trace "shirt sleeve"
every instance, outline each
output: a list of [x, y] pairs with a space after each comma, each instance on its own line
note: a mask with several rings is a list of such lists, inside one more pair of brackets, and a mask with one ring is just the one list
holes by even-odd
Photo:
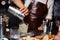
[[48, 8], [48, 13], [46, 17], [46, 19], [52, 19], [53, 12], [53, 8], [54, 0], [48, 0], [47, 6]]

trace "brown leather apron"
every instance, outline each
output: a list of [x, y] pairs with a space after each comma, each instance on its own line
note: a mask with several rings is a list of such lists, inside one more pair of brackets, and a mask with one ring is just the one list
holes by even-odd
[[25, 17], [24, 21], [25, 19], [25, 22], [29, 23], [29, 27], [30, 31], [32, 29], [36, 29], [42, 24], [43, 18], [44, 20], [46, 16], [48, 11], [47, 4], [48, 1], [47, 0], [46, 4], [40, 3], [42, 2], [37, 2], [34, 0], [32, 0], [32, 1], [29, 6], [28, 8], [29, 10], [29, 15]]

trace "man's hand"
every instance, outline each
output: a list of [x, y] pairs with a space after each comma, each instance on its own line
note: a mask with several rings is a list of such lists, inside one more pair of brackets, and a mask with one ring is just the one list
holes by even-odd
[[20, 9], [20, 12], [24, 13], [26, 17], [29, 13], [28, 12], [28, 8], [26, 7], [24, 7]]
[[43, 26], [42, 25], [38, 27], [38, 30], [43, 30]]
[[53, 18], [47, 18], [44, 20], [49, 21], [53, 20], [51, 19]]

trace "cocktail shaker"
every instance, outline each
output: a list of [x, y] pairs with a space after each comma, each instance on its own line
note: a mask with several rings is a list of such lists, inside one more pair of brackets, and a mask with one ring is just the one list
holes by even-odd
[[21, 13], [18, 8], [12, 7], [14, 6], [9, 6], [8, 11], [12, 14], [17, 17], [21, 20], [23, 20], [25, 16], [24, 13]]

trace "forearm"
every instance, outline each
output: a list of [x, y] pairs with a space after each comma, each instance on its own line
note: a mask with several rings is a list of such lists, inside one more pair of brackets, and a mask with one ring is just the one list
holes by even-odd
[[46, 17], [46, 19], [52, 19], [53, 12], [53, 8], [54, 0], [49, 0], [48, 3], [48, 13]]
[[20, 0], [12, 0], [12, 2], [13, 2], [20, 8], [24, 8], [23, 2]]

